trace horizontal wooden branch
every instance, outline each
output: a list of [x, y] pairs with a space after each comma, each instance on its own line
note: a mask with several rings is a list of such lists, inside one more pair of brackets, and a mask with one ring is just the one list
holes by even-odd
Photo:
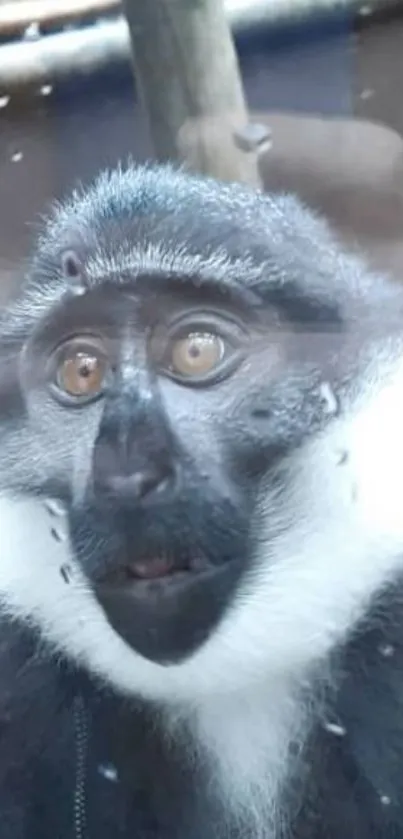
[[96, 17], [110, 12], [119, 11], [121, 5], [120, 0], [56, 0], [21, 0], [17, 2], [7, 2], [0, 5], [0, 36], [11, 36], [23, 31], [34, 22], [40, 26], [63, 25], [74, 21], [78, 21], [92, 16]]
[[[330, 12], [338, 8], [350, 8], [355, 11], [361, 6], [366, 14], [371, 10], [376, 12], [396, 6], [402, 7], [402, 0], [348, 0], [224, 0], [224, 4], [231, 26], [237, 30], [300, 18], [313, 14]], [[20, 0], [11, 0], [0, 5], [0, 36], [5, 37], [21, 33], [33, 22], [47, 27], [61, 25], [91, 17], [95, 17], [108, 14], [120, 14], [123, 0]]]
[[126, 21], [116, 20], [101, 25], [49, 35], [33, 41], [24, 40], [0, 46], [0, 95], [12, 93], [26, 87], [35, 86], [70, 78], [74, 74], [90, 76], [110, 66], [122, 63], [128, 64], [130, 56], [130, 39]]
[[[127, 63], [130, 57], [130, 41], [127, 24], [122, 14], [112, 19], [107, 19], [97, 26], [92, 26], [50, 34], [36, 40], [22, 40], [0, 45], [0, 96], [22, 86], [43, 84], [67, 77], [73, 73], [92, 74], [108, 67], [113, 63]], [[224, 0], [224, 5], [230, 26], [234, 34], [241, 34], [251, 28], [258, 27], [261, 31], [265, 26], [284, 25], [299, 20], [308, 20], [318, 14], [340, 8], [350, 9], [353, 14], [361, 11], [367, 20], [372, 13], [403, 11], [403, 0]], [[0, 5], [0, 37], [5, 37], [23, 32], [31, 23], [47, 26], [66, 23], [94, 13], [104, 14], [121, 8], [120, 0], [56, 0], [21, 0]]]

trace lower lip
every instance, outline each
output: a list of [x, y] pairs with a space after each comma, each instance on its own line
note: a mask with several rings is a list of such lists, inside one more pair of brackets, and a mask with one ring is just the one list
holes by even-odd
[[157, 577], [141, 578], [135, 578], [129, 579], [125, 582], [119, 581], [111, 581], [104, 584], [105, 588], [124, 591], [128, 590], [132, 591], [148, 589], [156, 591], [163, 588], [169, 588], [182, 583], [191, 581], [195, 575], [184, 572], [178, 572], [176, 573]]
[[231, 578], [228, 584], [228, 571], [234, 571], [234, 566], [224, 564], [195, 570], [178, 571], [151, 579], [136, 579], [117, 575], [95, 583], [94, 593], [112, 627], [130, 647], [144, 657], [160, 664], [177, 662], [190, 654], [206, 640], [212, 628], [218, 621], [228, 598], [228, 591], [231, 587]]

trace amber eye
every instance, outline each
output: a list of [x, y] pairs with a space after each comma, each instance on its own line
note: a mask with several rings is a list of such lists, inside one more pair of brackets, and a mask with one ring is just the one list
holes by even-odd
[[171, 355], [170, 364], [172, 372], [184, 377], [198, 377], [207, 375], [210, 372], [218, 365], [224, 356], [225, 348], [223, 340], [219, 336], [209, 333], [200, 333], [197, 332], [189, 334], [183, 338], [176, 341], [171, 348]]
[[56, 380], [57, 386], [69, 396], [78, 398], [96, 396], [101, 390], [103, 385], [106, 372], [106, 363], [103, 357], [90, 350], [80, 350], [76, 349], [68, 355], [64, 357], [57, 370]]

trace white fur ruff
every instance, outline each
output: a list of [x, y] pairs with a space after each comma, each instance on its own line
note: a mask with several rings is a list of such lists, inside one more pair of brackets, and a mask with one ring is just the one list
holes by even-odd
[[[197, 730], [230, 800], [257, 811], [255, 837], [259, 836], [260, 801], [271, 799], [273, 821], [278, 787], [285, 771], [288, 744], [302, 723], [297, 686], [315, 661], [326, 656], [362, 615], [373, 593], [394, 577], [403, 564], [403, 362], [384, 362], [369, 371], [365, 389], [331, 426], [288, 463], [290, 491], [282, 501], [268, 489], [261, 501], [258, 519], [260, 549], [255, 570], [240, 591], [216, 632], [188, 661], [169, 667], [156, 665], [133, 652], [113, 630], [69, 550], [68, 539], [56, 543], [49, 530], [56, 524], [42, 504], [3, 497], [0, 501], [0, 596], [4, 611], [39, 626], [45, 638], [62, 651], [123, 691], [160, 700], [176, 712], [196, 715]], [[67, 585], [59, 569], [66, 564], [73, 569]]]

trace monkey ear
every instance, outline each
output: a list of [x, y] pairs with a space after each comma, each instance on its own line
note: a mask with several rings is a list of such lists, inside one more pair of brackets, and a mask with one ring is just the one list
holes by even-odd
[[82, 261], [77, 253], [72, 249], [66, 249], [61, 256], [61, 268], [63, 275], [72, 286], [76, 293], [84, 293], [86, 290]]

